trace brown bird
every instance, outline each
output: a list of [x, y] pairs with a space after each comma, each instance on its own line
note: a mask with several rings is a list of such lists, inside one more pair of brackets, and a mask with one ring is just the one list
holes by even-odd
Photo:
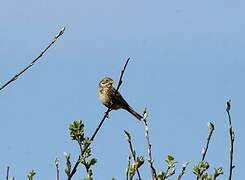
[[133, 115], [139, 120], [141, 120], [143, 117], [132, 108], [126, 101], [119, 92], [117, 92], [115, 88], [113, 86], [113, 80], [107, 76], [100, 81], [98, 89], [99, 97], [101, 101], [105, 106], [114, 110], [121, 109], [127, 110], [127, 111]]

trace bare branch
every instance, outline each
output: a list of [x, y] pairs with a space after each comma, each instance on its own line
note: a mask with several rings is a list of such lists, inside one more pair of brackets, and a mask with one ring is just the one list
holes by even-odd
[[126, 62], [121, 72], [121, 74], [119, 80], [118, 85], [116, 89], [116, 93], [118, 91], [123, 81], [122, 82], [123, 75], [127, 66], [130, 59], [129, 57], [126, 61]]
[[150, 165], [151, 170], [152, 180], [157, 180], [157, 174], [155, 169], [153, 163], [154, 162], [152, 156], [152, 146], [150, 142], [149, 133], [149, 129], [147, 123], [147, 116], [148, 116], [146, 108], [145, 109], [145, 110], [143, 114], [143, 119], [145, 130], [145, 137], [147, 142], [148, 148], [148, 156], [149, 160], [148, 161]]
[[177, 178], [177, 180], [180, 180], [184, 174], [189, 163], [188, 161], [186, 162], [182, 165], [182, 167], [181, 171]]
[[[208, 123], [208, 136], [207, 138], [205, 147], [203, 148], [201, 152], [202, 156], [201, 161], [204, 161], [207, 153], [207, 151], [209, 147], [209, 145], [211, 138], [212, 135], [214, 130], [214, 126], [213, 123], [209, 122]], [[197, 174], [196, 180], [197, 180], [201, 177], [204, 172], [205, 171], [201, 172], [198, 176]]]
[[[88, 145], [84, 147], [75, 164], [70, 174], [69, 175], [67, 180], [71, 180], [71, 179], [76, 172], [78, 166], [80, 162], [80, 158], [83, 156], [87, 149], [94, 140], [98, 132], [102, 126], [105, 120], [105, 119], [109, 117], [109, 113], [110, 113], [112, 109], [109, 107], [106, 112], [105, 112], [103, 117], [98, 126], [95, 130], [90, 139], [90, 144], [88, 144]], [[118, 91], [122, 83], [122, 80], [125, 70], [130, 59], [131, 58], [128, 58], [121, 73], [118, 85], [116, 91]]]
[[64, 26], [60, 31], [54, 38], [48, 46], [35, 58], [32, 62], [19, 72], [16, 74], [2, 86], [0, 87], [0, 91], [2, 90], [10, 84], [18, 79], [19, 77], [20, 76], [35, 64], [46, 52], [58, 39], [58, 38], [64, 34], [65, 28]]
[[234, 147], [235, 133], [232, 126], [232, 121], [230, 113], [231, 107], [231, 100], [229, 100], [225, 103], [227, 104], [226, 111], [228, 116], [229, 126], [230, 143], [230, 159], [229, 174], [229, 180], [233, 179], [232, 178], [232, 172], [235, 167], [233, 163], [234, 149]]
[[207, 151], [208, 150], [211, 137], [214, 130], [214, 126], [210, 121], [208, 124], [209, 131], [208, 136], [206, 141], [206, 145], [203, 149], [201, 162], [202, 161], [204, 161]]

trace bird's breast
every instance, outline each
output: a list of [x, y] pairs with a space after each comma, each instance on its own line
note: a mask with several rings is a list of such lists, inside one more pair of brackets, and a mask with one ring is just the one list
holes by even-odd
[[98, 91], [99, 97], [100, 99], [103, 104], [108, 107], [110, 102], [110, 97], [108, 96], [109, 90], [106, 88], [99, 88], [99, 93]]

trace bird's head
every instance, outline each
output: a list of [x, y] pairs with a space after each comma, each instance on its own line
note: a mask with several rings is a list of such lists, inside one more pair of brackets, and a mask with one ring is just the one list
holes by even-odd
[[111, 78], [107, 77], [106, 77], [102, 79], [99, 84], [100, 87], [107, 87], [108, 88], [112, 86], [113, 82], [113, 80]]

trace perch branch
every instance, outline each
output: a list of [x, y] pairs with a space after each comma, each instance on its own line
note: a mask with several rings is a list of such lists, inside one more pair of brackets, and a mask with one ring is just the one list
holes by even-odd
[[130, 59], [129, 57], [126, 61], [126, 62], [121, 72], [121, 74], [119, 80], [118, 85], [116, 89], [116, 93], [118, 91], [123, 81], [122, 82], [123, 75], [125, 71], [127, 66]]
[[[88, 148], [95, 138], [98, 132], [102, 126], [105, 120], [109, 117], [109, 113], [110, 113], [112, 109], [109, 107], [106, 112], [105, 112], [103, 117], [98, 126], [95, 130], [90, 139], [90, 143], [84, 147], [84, 148], [78, 158], [71, 172], [68, 177], [68, 180], [72, 180], [71, 179], [76, 172], [78, 166], [80, 162], [80, 159], [84, 154]], [[128, 58], [124, 66], [122, 71], [121, 72], [120, 78], [118, 84], [116, 91], [116, 93], [119, 89], [122, 83], [122, 80], [125, 70], [130, 59], [131, 58]]]

